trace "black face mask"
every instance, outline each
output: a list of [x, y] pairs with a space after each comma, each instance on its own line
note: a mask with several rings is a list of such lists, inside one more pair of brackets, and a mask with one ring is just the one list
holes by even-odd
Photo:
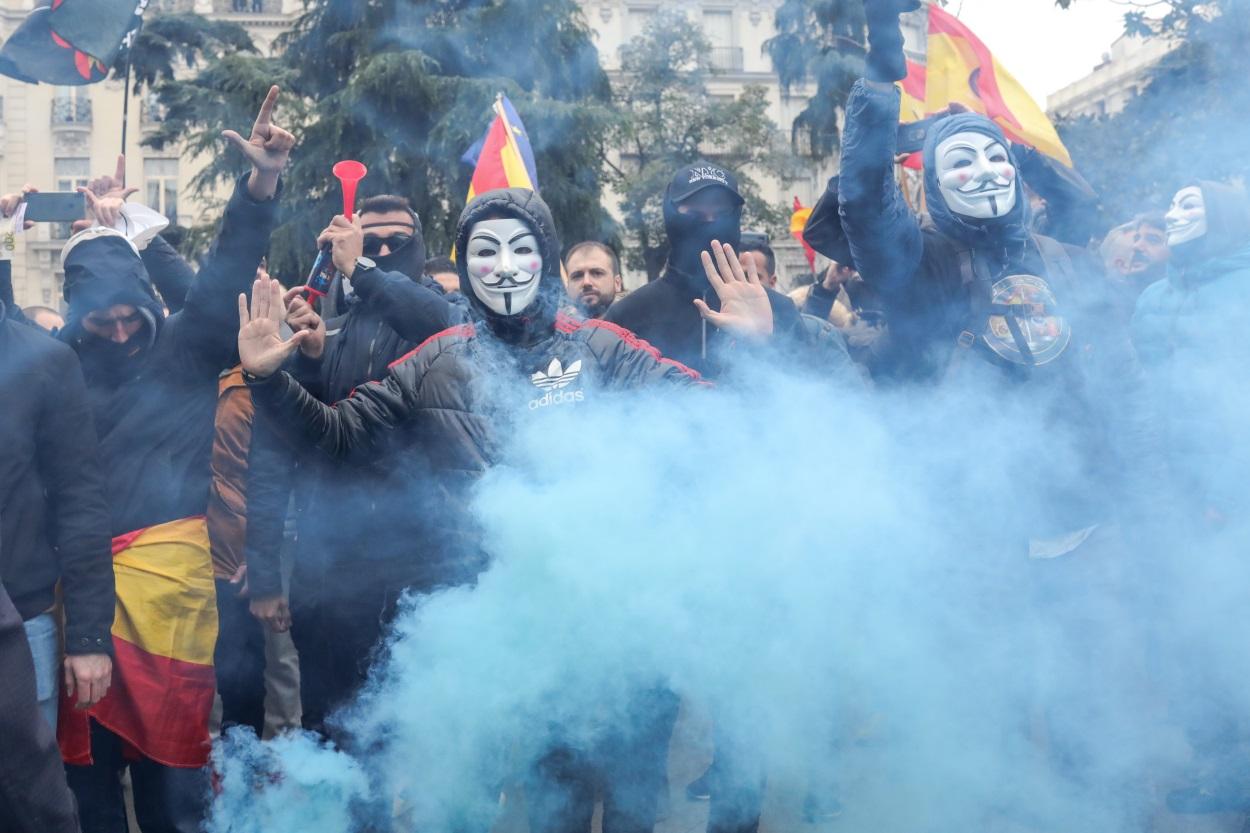
[[398, 272], [414, 279], [420, 276], [424, 268], [424, 253], [417, 237], [413, 236], [399, 248], [392, 250], [387, 255], [378, 255], [372, 258], [380, 270], [391, 272]]
[[713, 240], [732, 246], [736, 251], [740, 245], [741, 231], [740, 209], [717, 215], [710, 220], [698, 215], [679, 213], [675, 205], [666, 200], [664, 207], [664, 220], [670, 247], [668, 262], [669, 267], [681, 273], [696, 286], [706, 285], [707, 281], [701, 258], [702, 252], [709, 251]]
[[78, 352], [84, 374], [88, 381], [102, 382], [109, 385], [121, 384], [137, 375], [142, 369], [149, 351], [150, 341], [149, 331], [146, 326], [123, 344], [87, 332], [82, 335]]

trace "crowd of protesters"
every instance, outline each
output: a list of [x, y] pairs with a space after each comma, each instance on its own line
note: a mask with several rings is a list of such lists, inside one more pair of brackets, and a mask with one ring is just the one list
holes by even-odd
[[[1058, 467], [1020, 534], [1038, 558], [1070, 553], [1096, 540], [1107, 517], [1148, 536], [1163, 516], [1219, 529], [1242, 522], [1247, 510], [1247, 423], [1223, 390], [1250, 357], [1237, 325], [1250, 319], [1250, 199], [1240, 186], [1198, 181], [1082, 248], [1040, 234], [1009, 140], [991, 120], [957, 112], [933, 126], [924, 146], [924, 215], [912, 211], [896, 182], [900, 4], [876, 7], [867, 72], [848, 99], [841, 167], [808, 222], [806, 239], [823, 255], [820, 272], [788, 295], [778, 291], [776, 252], [756, 234], [744, 240], [741, 196], [733, 171], [704, 160], [675, 171], [663, 199], [669, 256], [661, 278], [625, 293], [619, 252], [600, 240], [564, 245], [540, 195], [515, 188], [480, 194], [465, 207], [456, 231], [457, 260], [427, 256], [419, 217], [402, 195], [366, 198], [353, 219], [335, 216], [317, 240], [331, 251], [337, 278], [324, 298], [278, 284], [263, 269], [284, 168], [297, 139], [272, 121], [278, 88], [264, 100], [250, 137], [225, 132], [252, 165], [226, 206], [215, 241], [197, 271], [167, 244], [116, 173], [85, 188], [90, 212], [63, 249], [65, 310], [17, 307], [9, 287], [0, 296], [0, 830], [124, 833], [124, 772], [143, 833], [199, 831], [210, 796], [210, 727], [249, 727], [260, 736], [294, 724], [340, 741], [336, 712], [360, 690], [401, 597], [474, 582], [490, 561], [467, 507], [467, 491], [496, 460], [506, 413], [580, 403], [588, 391], [732, 385], [745, 357], [801, 368], [841, 387], [938, 390], [990, 378], [1005, 400], [1028, 401], [1079, 449], [1076, 463]], [[677, 698], [658, 680], [634, 693], [636, 724], [599, 750], [550, 747], [523, 779], [531, 830], [586, 833], [600, 794], [607, 833], [651, 830], [661, 814]], [[709, 832], [757, 830], [765, 774], [743, 749], [719, 748], [714, 765], [687, 793], [710, 801]], [[1250, 809], [1250, 786], [1196, 783], [1167, 797], [1174, 810]], [[838, 804], [833, 796], [813, 796], [815, 816]]]

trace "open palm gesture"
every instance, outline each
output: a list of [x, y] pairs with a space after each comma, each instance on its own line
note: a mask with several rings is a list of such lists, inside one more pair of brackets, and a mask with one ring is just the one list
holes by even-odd
[[239, 295], [239, 306], [240, 328], [238, 338], [238, 349], [243, 370], [255, 376], [264, 377], [271, 376], [311, 333], [307, 330], [297, 332], [289, 339], [283, 340], [280, 331], [286, 312], [281, 288], [278, 282], [266, 277], [261, 277], [254, 281], [250, 311], [246, 295]]
[[708, 280], [720, 300], [720, 311], [714, 311], [701, 299], [695, 299], [694, 303], [703, 317], [714, 325], [737, 336], [760, 339], [769, 336], [773, 330], [773, 316], [767, 293], [759, 279], [753, 259], [745, 272], [732, 247], [713, 240], [710, 254], [704, 251], [701, 256]]

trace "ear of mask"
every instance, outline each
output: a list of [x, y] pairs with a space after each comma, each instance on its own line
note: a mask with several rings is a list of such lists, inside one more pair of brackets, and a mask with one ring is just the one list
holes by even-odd
[[1170, 247], [1182, 246], [1200, 239], [1206, 236], [1209, 228], [1205, 199], [1201, 188], [1197, 186], [1190, 186], [1180, 190], [1175, 196], [1170, 209], [1166, 215], [1167, 233], [1167, 242]]
[[951, 212], [971, 219], [984, 220], [1005, 216], [1013, 210], [1018, 198], [1017, 171], [1005, 146], [995, 138], [979, 132], [966, 131], [955, 134], [941, 142], [936, 149], [936, 174], [943, 198]]
[[470, 230], [466, 264], [470, 285], [474, 294], [488, 309], [501, 316], [515, 316], [531, 306], [538, 294], [543, 267], [543, 259], [537, 237], [529, 226], [519, 219], [503, 218], [476, 222]]

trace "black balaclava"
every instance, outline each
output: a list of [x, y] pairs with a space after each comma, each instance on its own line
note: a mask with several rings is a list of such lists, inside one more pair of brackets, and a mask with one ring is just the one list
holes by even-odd
[[[141, 259], [129, 241], [119, 233], [94, 228], [78, 234], [67, 243], [62, 257], [65, 276], [63, 293], [69, 307], [66, 327], [60, 335], [78, 351], [85, 372], [89, 378], [104, 378], [119, 382], [137, 372], [157, 338], [164, 319], [164, 311]], [[121, 304], [135, 306], [145, 320], [144, 327], [123, 345], [88, 333], [82, 325], [83, 318], [91, 312]]]
[[1188, 187], [1197, 186], [1202, 191], [1207, 223], [1207, 232], [1199, 238], [1171, 248], [1173, 262], [1182, 267], [1232, 254], [1250, 245], [1250, 198], [1242, 187], [1206, 180], [1190, 183]]
[[[691, 289], [700, 291], [708, 286], [700, 254], [710, 250], [712, 241], [716, 240], [738, 249], [741, 238], [741, 216], [743, 203], [734, 174], [722, 167], [704, 160], [678, 170], [667, 187], [663, 205], [663, 216], [670, 249], [668, 257], [668, 269], [679, 274]], [[713, 187], [722, 188], [729, 192], [735, 205], [733, 209], [711, 220], [677, 211], [679, 204], [702, 190]]]
[[[416, 281], [423, 275], [426, 254], [421, 221], [415, 211], [409, 210], [413, 227], [412, 237], [407, 243], [386, 255], [381, 255], [371, 258], [382, 271], [399, 272]], [[366, 223], [365, 234], [369, 231]]]

